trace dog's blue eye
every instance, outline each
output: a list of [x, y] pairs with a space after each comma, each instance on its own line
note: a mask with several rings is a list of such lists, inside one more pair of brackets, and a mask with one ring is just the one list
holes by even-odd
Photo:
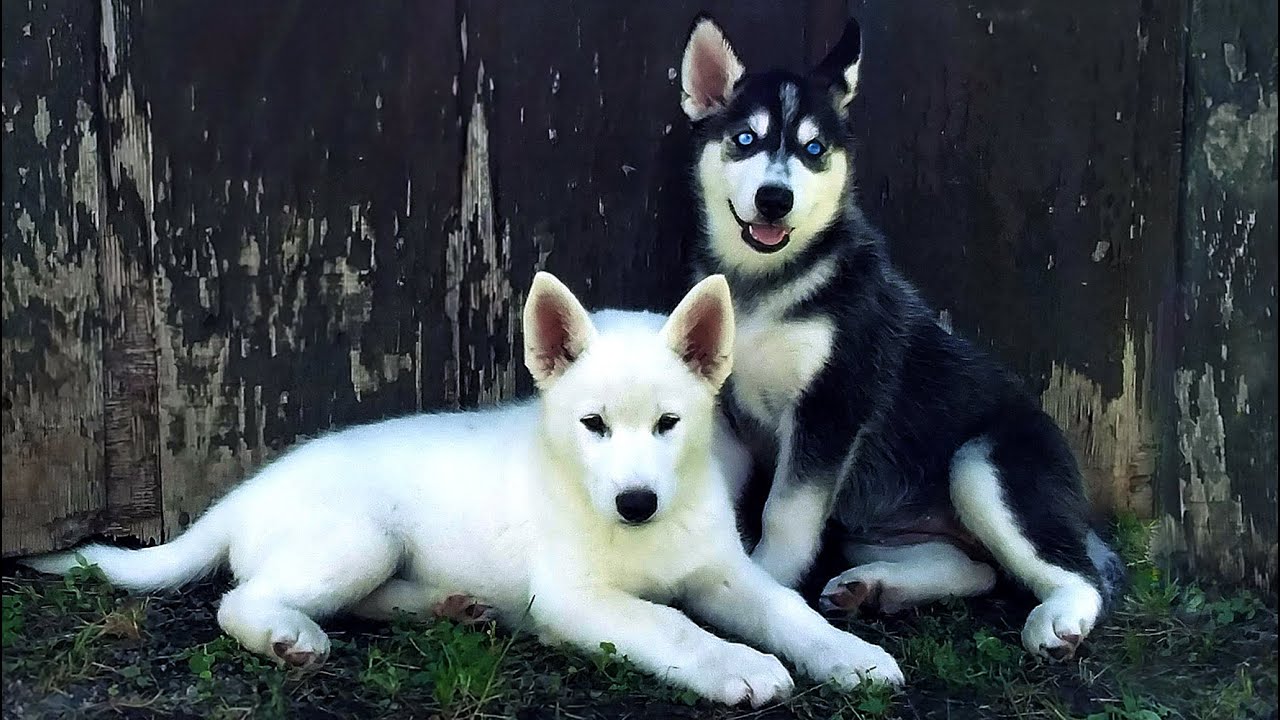
[[580, 423], [589, 431], [599, 436], [604, 436], [608, 434], [609, 428], [600, 415], [596, 414], [590, 414], [580, 418]]
[[817, 141], [810, 141], [805, 147], [805, 152], [811, 156], [816, 157], [821, 155], [826, 149], [824, 145]]
[[735, 141], [739, 146], [744, 147], [751, 145], [755, 141], [756, 137], [753, 132], [742, 132], [735, 137]]

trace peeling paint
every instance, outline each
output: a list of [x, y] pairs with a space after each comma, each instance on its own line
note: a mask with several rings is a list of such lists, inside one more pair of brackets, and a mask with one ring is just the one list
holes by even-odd
[[47, 140], [51, 131], [50, 118], [47, 105], [47, 101], [45, 97], [37, 97], [33, 128], [34, 134], [37, 144], [43, 147], [47, 147]]
[[1106, 241], [1100, 241], [1096, 243], [1095, 248], [1091, 254], [1091, 258], [1094, 263], [1099, 262], [1105, 258], [1110, 248], [1110, 242]]
[[[511, 253], [509, 228], [497, 228], [490, 173], [489, 136], [483, 98], [485, 76], [483, 62], [477, 70], [476, 90], [467, 121], [465, 152], [461, 177], [461, 206], [458, 214], [460, 227], [449, 235], [446, 251], [446, 283], [445, 312], [453, 329], [450, 356], [444, 380], [448, 402], [456, 406], [471, 393], [482, 403], [490, 403], [507, 398], [515, 392], [516, 364], [510, 361], [511, 353], [503, 363], [495, 355], [495, 346], [505, 342], [507, 350], [515, 346], [517, 308], [522, 300], [513, 293], [507, 260]], [[469, 331], [479, 330], [488, 340], [479, 347], [469, 344], [464, 335]]]
[[[38, 67], [48, 63], [49, 71], [6, 78], [6, 93], [22, 92], [27, 102], [5, 103], [5, 158], [24, 158], [22, 167], [4, 183], [4, 245], [0, 307], [5, 332], [0, 344], [4, 378], [3, 431], [3, 553], [7, 555], [51, 550], [99, 529], [98, 516], [104, 505], [103, 318], [98, 276], [100, 242], [98, 220], [102, 202], [96, 190], [97, 156], [81, 150], [97, 142], [89, 125], [71, 121], [64, 110], [83, 102], [94, 86], [82, 82], [92, 65], [87, 57], [69, 51], [94, 37], [89, 15], [69, 7], [43, 17], [64, 24], [23, 27], [31, 50], [24, 55]], [[66, 52], [67, 64], [54, 62]]]
[[1259, 98], [1257, 110], [1248, 113], [1235, 103], [1223, 103], [1213, 107], [1207, 121], [1203, 150], [1206, 163], [1213, 176], [1220, 181], [1227, 179], [1240, 184], [1265, 182], [1272, 179], [1263, 175], [1267, 168], [1273, 167], [1277, 132], [1277, 92], [1272, 92], [1267, 96]]
[[1105, 397], [1100, 386], [1081, 373], [1053, 362], [1048, 385], [1041, 395], [1041, 405], [1063, 428], [1080, 462], [1087, 489], [1095, 507], [1111, 511], [1130, 510], [1142, 517], [1151, 517], [1153, 499], [1151, 483], [1155, 457], [1154, 423], [1146, 399], [1149, 395], [1146, 381], [1138, 376], [1138, 354], [1143, 353], [1147, 359], [1143, 367], [1149, 367], [1149, 329], [1137, 343], [1126, 325], [1123, 344], [1121, 393], [1115, 398]]
[[[1178, 453], [1182, 460], [1184, 472], [1179, 487], [1180, 513], [1167, 515], [1162, 521], [1158, 539], [1162, 552], [1185, 552], [1189, 548], [1197, 548], [1193, 561], [1206, 573], [1225, 579], [1239, 581], [1263, 569], [1246, 563], [1248, 557], [1276, 557], [1276, 538], [1261, 534], [1247, 518], [1238, 495], [1234, 493], [1231, 473], [1227, 464], [1227, 437], [1212, 366], [1206, 364], [1202, 371], [1181, 369], [1176, 372], [1175, 393], [1177, 404]], [[1256, 576], [1254, 582], [1267, 580]]]

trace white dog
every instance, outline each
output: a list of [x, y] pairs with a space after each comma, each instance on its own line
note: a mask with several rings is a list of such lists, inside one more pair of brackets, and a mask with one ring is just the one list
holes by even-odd
[[[838, 630], [748, 559], [737, 535], [725, 465], [742, 459], [719, 425], [716, 393], [730, 371], [734, 313], [724, 277], [712, 275], [690, 291], [668, 320], [644, 313], [605, 313], [600, 330], [570, 291], [549, 273], [537, 274], [524, 310], [525, 361], [540, 391], [539, 401], [486, 411], [406, 417], [342, 431], [307, 442], [273, 463], [215, 505], [183, 535], [162, 546], [134, 551], [96, 544], [77, 552], [119, 586], [137, 591], [176, 587], [228, 561], [239, 584], [223, 597], [217, 617], [222, 628], [251, 650], [296, 665], [313, 665], [326, 657], [330, 641], [315, 620], [343, 611], [384, 619], [396, 610], [424, 614], [464, 598], [483, 598], [468, 610], [492, 610], [500, 622], [530, 629], [546, 642], [566, 642], [593, 653], [606, 641], [641, 668], [716, 701], [758, 705], [787, 696], [794, 682], [777, 657], [717, 637], [665, 603], [677, 599], [702, 619], [787, 658], [813, 679], [849, 687], [866, 678], [899, 684], [903, 678], [895, 661], [880, 648]], [[64, 572], [79, 563], [75, 552], [28, 560], [39, 571]]]

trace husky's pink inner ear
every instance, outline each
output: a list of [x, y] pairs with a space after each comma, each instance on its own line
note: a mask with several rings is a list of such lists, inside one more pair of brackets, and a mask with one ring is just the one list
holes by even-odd
[[721, 106], [725, 104], [730, 78], [729, 70], [724, 61], [724, 54], [719, 42], [713, 38], [696, 38], [692, 48], [693, 53], [691, 86], [694, 101], [703, 107]]
[[687, 97], [683, 103], [687, 114], [694, 119], [703, 117], [726, 105], [734, 85], [743, 72], [743, 67], [720, 30], [711, 21], [704, 21], [698, 25], [690, 38], [683, 61], [682, 74], [682, 88]]

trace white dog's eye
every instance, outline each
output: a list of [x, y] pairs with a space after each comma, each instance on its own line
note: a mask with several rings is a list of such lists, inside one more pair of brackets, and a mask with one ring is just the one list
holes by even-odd
[[599, 436], [604, 436], [608, 434], [609, 428], [600, 415], [596, 414], [590, 414], [580, 418], [581, 424], [589, 431]]
[[735, 142], [741, 147], [746, 147], [750, 145], [755, 141], [756, 137], [753, 132], [744, 131], [736, 135]]
[[655, 434], [664, 434], [674, 428], [680, 419], [677, 415], [667, 413], [660, 416], [654, 428]]

